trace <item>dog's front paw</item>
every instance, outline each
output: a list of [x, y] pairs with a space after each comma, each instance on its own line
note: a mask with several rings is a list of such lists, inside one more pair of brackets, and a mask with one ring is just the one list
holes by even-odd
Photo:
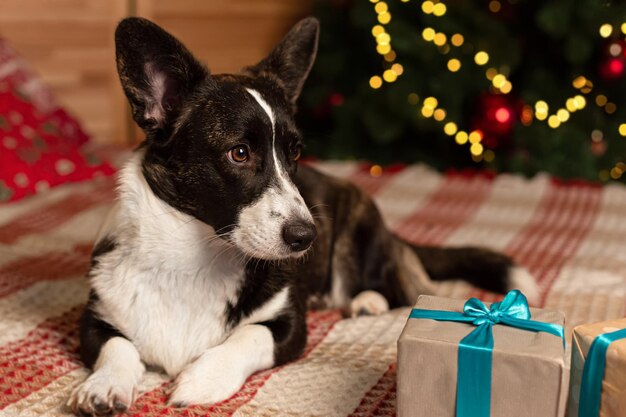
[[[223, 366], [217, 366], [208, 372], [198, 372], [203, 370], [198, 368], [194, 368], [192, 363], [192, 366], [184, 370], [176, 379], [168, 404], [177, 407], [183, 407], [196, 404], [212, 404], [220, 402], [229, 398], [239, 390], [245, 381], [245, 377], [238, 375], [230, 369], [228, 370]], [[218, 371], [219, 368], [222, 372]]]
[[77, 414], [98, 416], [124, 412], [131, 406], [136, 398], [138, 390], [137, 383], [133, 378], [126, 378], [122, 375], [114, 375], [110, 372], [106, 371], [97, 371], [92, 374], [82, 383], [75, 388], [71, 394], [67, 404], [72, 411]]

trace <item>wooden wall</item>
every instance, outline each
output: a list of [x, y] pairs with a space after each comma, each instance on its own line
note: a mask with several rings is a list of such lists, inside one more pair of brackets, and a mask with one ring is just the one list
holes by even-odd
[[83, 0], [0, 0], [0, 36], [7, 38], [18, 51], [53, 90], [58, 101], [80, 120], [87, 131], [99, 142], [128, 143], [137, 140], [137, 132], [132, 126], [127, 107], [115, 70], [113, 34], [118, 21], [127, 15], [139, 15], [152, 19], [179, 38], [215, 73], [236, 71], [243, 66], [257, 62], [266, 54], [295, 21], [308, 14], [313, 0]]

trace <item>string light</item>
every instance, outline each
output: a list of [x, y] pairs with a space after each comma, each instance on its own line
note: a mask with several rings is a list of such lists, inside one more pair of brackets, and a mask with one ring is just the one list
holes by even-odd
[[431, 41], [433, 41], [436, 33], [434, 29], [429, 27], [427, 27], [422, 31], [422, 35], [423, 39], [430, 42]]
[[612, 34], [613, 28], [610, 24], [606, 23], [606, 24], [601, 25], [599, 29], [600, 36], [604, 38], [607, 38]]
[[383, 81], [381, 77], [377, 76], [372, 76], [370, 79], [369, 83], [371, 88], [376, 89], [380, 88], [382, 85]]
[[425, 14], [429, 14], [433, 13], [434, 7], [434, 3], [431, 1], [424, 1], [422, 4], [422, 10]]
[[454, 58], [455, 59], [450, 59], [447, 64], [448, 69], [452, 72], [458, 72], [461, 67], [461, 63], [458, 59]]
[[[379, 24], [372, 26], [372, 34], [376, 41], [376, 50], [384, 59], [386, 70], [380, 75], [370, 77], [369, 84], [372, 89], [380, 89], [385, 82], [393, 84], [404, 72], [404, 67], [396, 61], [397, 55], [392, 46], [392, 37], [385, 29], [385, 25], [389, 23], [392, 17], [387, 2], [379, 0], [369, 0], [374, 6]], [[531, 125], [534, 119], [547, 122], [548, 126], [555, 129], [569, 120], [574, 112], [581, 110], [586, 107], [586, 99], [582, 94], [590, 94], [593, 89], [593, 82], [580, 74], [572, 82], [572, 86], [582, 93], [566, 99], [564, 108], [559, 108], [554, 114], [550, 114], [548, 104], [542, 100], [537, 101], [534, 106], [524, 105], [520, 112], [520, 122], [525, 126]], [[470, 143], [470, 152], [474, 161], [492, 162], [496, 154], [482, 145], [483, 133], [479, 130], [468, 132], [461, 130], [455, 122], [447, 121], [443, 126], [443, 132], [448, 136], [454, 136], [455, 142], [460, 145]], [[430, 27], [425, 27], [421, 34], [424, 41], [433, 43], [442, 55], [449, 54], [451, 47], [460, 47], [464, 45], [465, 39], [461, 33], [453, 33], [448, 40], [447, 35]], [[499, 69], [492, 67], [486, 69], [485, 76], [497, 93], [508, 94], [512, 91], [513, 85], [507, 78], [511, 68], [502, 65]], [[432, 118], [439, 122], [444, 122], [447, 116], [446, 111], [442, 108], [438, 108], [438, 100], [432, 96], [424, 99], [419, 113], [426, 118]], [[436, 0], [422, 1], [421, 8], [424, 13], [439, 17], [446, 14], [448, 8], [443, 2]], [[595, 98], [595, 103], [609, 114], [616, 112], [616, 105], [608, 101], [605, 95], [599, 93]], [[623, 167], [616, 166], [609, 170], [604, 170], [599, 173], [600, 178], [619, 178], [626, 170], [626, 164], [621, 163]], [[498, 123], [508, 123], [515, 116], [507, 107], [496, 109], [495, 118]], [[486, 51], [478, 50], [474, 56], [474, 63], [479, 66], [487, 65], [491, 58]], [[601, 37], [609, 38], [617, 28], [607, 23], [600, 26], [599, 31]], [[447, 69], [452, 72], [460, 71], [462, 64], [459, 58], [449, 58], [447, 62]], [[614, 43], [609, 46], [609, 53], [615, 57], [620, 56], [625, 51], [619, 43]], [[498, 13], [502, 6], [500, 0], [490, 0], [488, 9], [494, 13]], [[415, 93], [410, 93], [407, 98], [409, 105], [419, 104], [419, 96]], [[626, 137], [626, 122], [619, 125], [618, 131], [621, 136]], [[375, 177], [383, 173], [381, 167], [380, 174], [374, 165], [369, 172]], [[626, 21], [619, 27], [626, 36]], [[620, 68], [613, 68], [620, 73], [625, 69], [620, 59]], [[405, 3], [410, 0], [400, 0]]]
[[483, 65], [487, 64], [489, 60], [489, 56], [487, 53], [483, 51], [479, 51], [475, 56], [474, 59], [476, 64], [479, 65]]
[[[449, 122], [445, 124], [444, 129], [444, 133], [449, 136], [455, 135], [458, 129], [456, 124], [453, 122]], [[624, 131], [626, 132], [626, 124], [622, 126], [624, 126]], [[626, 133], [625, 134], [622, 136], [626, 136]]]
[[489, 10], [494, 13], [496, 13], [500, 11], [501, 7], [501, 3], [497, 0], [492, 0], [489, 4]]
[[438, 17], [445, 15], [447, 8], [445, 4], [441, 2], [435, 4], [433, 10], [433, 14]]
[[455, 136], [455, 140], [457, 144], [462, 145], [463, 145], [468, 142], [468, 135], [467, 133], [463, 131], [459, 131]]
[[456, 33], [458, 34], [454, 34], [451, 38], [451, 42], [453, 46], [458, 47], [462, 46], [464, 42], [464, 38], [463, 35]]

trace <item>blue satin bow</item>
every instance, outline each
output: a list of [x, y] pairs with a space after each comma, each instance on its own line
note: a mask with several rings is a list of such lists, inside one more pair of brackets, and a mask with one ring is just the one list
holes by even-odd
[[564, 330], [562, 326], [550, 323], [546, 323], [530, 320], [531, 315], [526, 297], [518, 290], [511, 290], [501, 302], [493, 303], [489, 309], [478, 299], [472, 298], [465, 303], [463, 313], [437, 310], [413, 309], [409, 317], [416, 319], [430, 319], [442, 321], [466, 322], [479, 326], [460, 341], [458, 353], [457, 392], [456, 417], [490, 417], [493, 338], [492, 325], [501, 324], [525, 330], [537, 332], [546, 332], [562, 338], [565, 347]]

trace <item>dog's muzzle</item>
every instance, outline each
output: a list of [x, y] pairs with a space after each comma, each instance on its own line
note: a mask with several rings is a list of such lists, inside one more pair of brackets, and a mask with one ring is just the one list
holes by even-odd
[[303, 251], [309, 248], [317, 235], [317, 231], [314, 224], [306, 221], [298, 220], [287, 223], [283, 226], [282, 235], [284, 241], [293, 252], [298, 252]]

